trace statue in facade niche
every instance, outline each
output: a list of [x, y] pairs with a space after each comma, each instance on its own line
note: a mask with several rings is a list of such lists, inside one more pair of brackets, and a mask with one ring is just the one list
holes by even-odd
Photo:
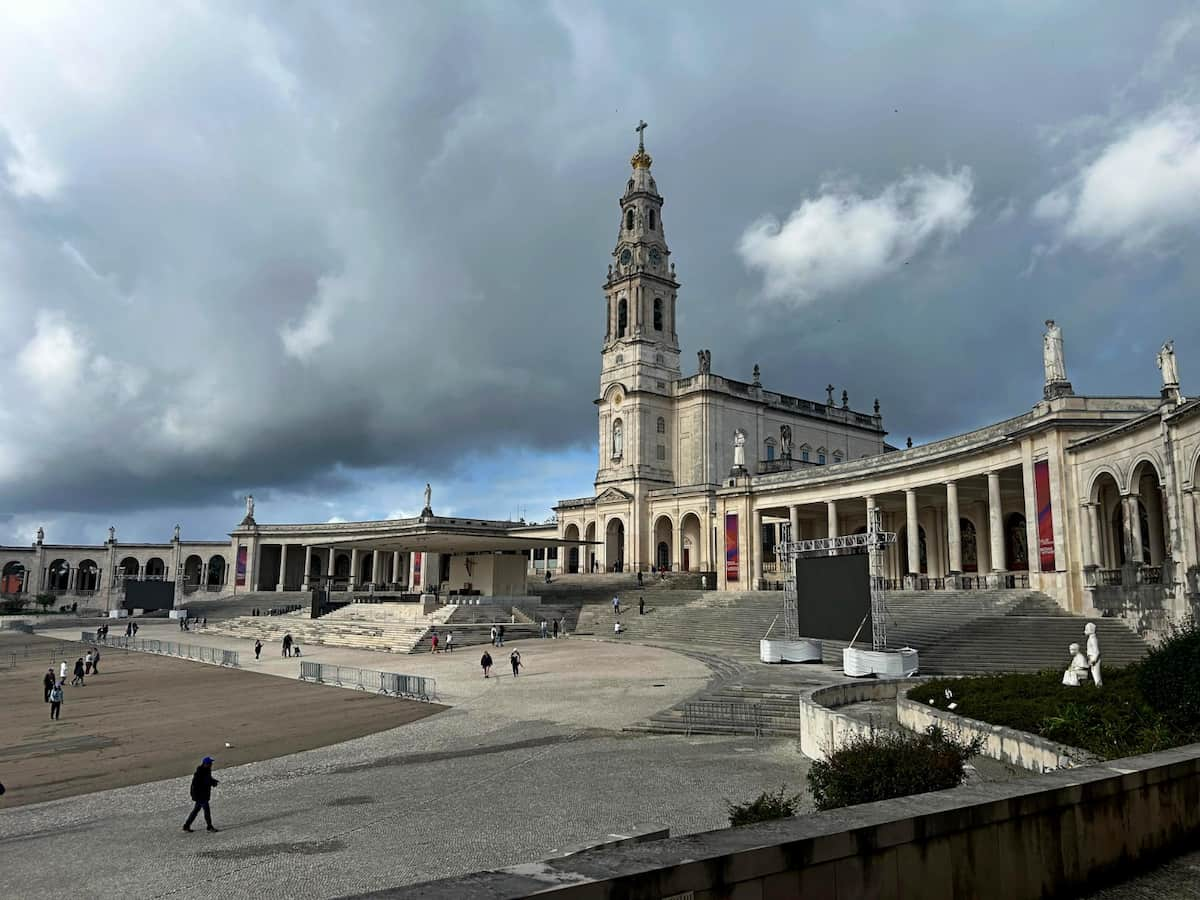
[[623, 457], [623, 427], [622, 423], [619, 419], [613, 426], [612, 439], [612, 459], [619, 459]]
[[1168, 340], [1162, 346], [1156, 357], [1157, 366], [1161, 370], [1163, 387], [1179, 387], [1179, 378], [1175, 354], [1173, 347], [1173, 340]]
[[1045, 320], [1046, 330], [1043, 337], [1043, 355], [1046, 384], [1065, 382], [1067, 378], [1065, 368], [1062, 331], [1056, 324], [1054, 320]]
[[746, 435], [745, 431], [739, 428], [735, 430], [733, 446], [734, 446], [734, 467], [744, 468], [745, 464], [745, 451]]
[[1086, 645], [1086, 661], [1089, 667], [1094, 685], [1098, 687], [1102, 685], [1101, 670], [1101, 653], [1095, 623], [1089, 622], [1085, 625]]
[[785, 459], [790, 459], [792, 456], [792, 434], [791, 427], [783, 424], [780, 428], [780, 438], [781, 456]]
[[1069, 648], [1071, 660], [1062, 678], [1062, 685], [1067, 686], [1079, 686], [1081, 682], [1089, 679], [1089, 668], [1086, 656], [1081, 651], [1079, 643], [1070, 643]]

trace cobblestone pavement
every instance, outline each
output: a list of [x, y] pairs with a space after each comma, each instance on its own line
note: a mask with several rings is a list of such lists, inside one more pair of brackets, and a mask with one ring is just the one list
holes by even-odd
[[0, 811], [0, 855], [5, 860], [0, 894], [25, 898], [60, 897], [77, 893], [83, 884], [95, 896], [231, 898], [267, 893], [275, 897], [329, 897], [548, 857], [559, 849], [590, 843], [630, 829], [668, 826], [676, 835], [726, 825], [725, 800], [747, 799], [765, 788], [802, 787], [807, 764], [792, 741], [623, 734], [617, 728], [704, 686], [709, 672], [695, 660], [653, 648], [578, 641], [515, 644], [531, 661], [528, 676], [484, 680], [477, 675], [477, 653], [459, 660], [400, 657], [405, 673], [437, 665], [444, 696], [456, 707], [428, 719], [344, 743], [225, 770], [218, 765], [213, 807], [220, 834], [184, 833], [179, 828], [189, 808], [186, 777]]
[[1090, 895], [1082, 900], [1162, 900], [1166, 898], [1177, 900], [1200, 898], [1200, 852], [1194, 852], [1177, 858], [1145, 874]]

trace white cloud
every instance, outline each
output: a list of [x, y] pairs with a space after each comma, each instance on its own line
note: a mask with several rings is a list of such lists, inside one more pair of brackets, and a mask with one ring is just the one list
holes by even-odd
[[973, 178], [969, 167], [943, 175], [924, 170], [916, 171], [887, 186], [875, 197], [865, 197], [842, 186], [824, 184], [818, 197], [807, 199], [782, 222], [768, 216], [748, 226], [736, 248], [746, 266], [763, 272], [765, 296], [797, 303], [808, 302], [823, 294], [855, 289], [900, 267], [935, 239], [952, 240], [966, 228], [975, 214], [972, 206]]
[[33, 336], [17, 355], [17, 366], [31, 387], [46, 396], [62, 396], [76, 387], [87, 365], [88, 353], [84, 340], [61, 312], [42, 311], [37, 314]]
[[1200, 207], [1195, 198], [1200, 195], [1200, 107], [1172, 105], [1124, 129], [1085, 163], [1077, 174], [1036, 201], [1034, 217], [1057, 224], [1062, 239], [1093, 249], [1110, 245], [1128, 253], [1160, 245], [1174, 229], [1200, 224]]

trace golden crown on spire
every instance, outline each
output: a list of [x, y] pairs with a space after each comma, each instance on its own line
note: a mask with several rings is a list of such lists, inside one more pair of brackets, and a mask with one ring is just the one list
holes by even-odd
[[639, 136], [639, 144], [638, 151], [631, 158], [631, 166], [636, 169], [649, 169], [652, 164], [652, 158], [645, 152], [644, 143], [644, 131], [648, 126], [644, 120], [639, 120], [639, 124], [635, 129]]

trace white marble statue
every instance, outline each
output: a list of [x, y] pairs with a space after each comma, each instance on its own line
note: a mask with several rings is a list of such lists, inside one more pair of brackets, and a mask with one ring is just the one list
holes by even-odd
[[746, 435], [745, 431], [739, 428], [735, 430], [734, 439], [734, 467], [745, 467], [745, 451]]
[[623, 427], [622, 423], [619, 419], [613, 426], [612, 437], [612, 459], [620, 459], [623, 457]]
[[1070, 643], [1069, 648], [1071, 660], [1063, 676], [1062, 684], [1066, 686], [1078, 686], [1089, 677], [1089, 668], [1087, 659], [1081, 651], [1079, 643]]
[[1085, 625], [1086, 645], [1086, 661], [1090, 669], [1093, 682], [1097, 687], [1102, 686], [1101, 669], [1101, 653], [1095, 623], [1089, 622]]
[[1156, 357], [1157, 367], [1161, 370], [1164, 387], [1178, 387], [1179, 379], [1175, 354], [1173, 346], [1173, 340], [1168, 340], [1162, 346]]
[[792, 431], [790, 426], [786, 425], [780, 426], [780, 446], [782, 459], [790, 459], [792, 455]]
[[1063, 348], [1063, 338], [1061, 329], [1056, 325], [1054, 320], [1046, 320], [1045, 324], [1047, 329], [1043, 337], [1043, 353], [1046, 384], [1067, 381]]
[[173, 532], [173, 541], [177, 543], [180, 539], [181, 531], [180, 524], [175, 524]]
[[246, 518], [253, 518], [254, 514], [254, 500], [253, 495], [247, 495], [246, 500]]
[[39, 526], [36, 533], [36, 539], [38, 543], [42, 543], [44, 540], [44, 528]]

